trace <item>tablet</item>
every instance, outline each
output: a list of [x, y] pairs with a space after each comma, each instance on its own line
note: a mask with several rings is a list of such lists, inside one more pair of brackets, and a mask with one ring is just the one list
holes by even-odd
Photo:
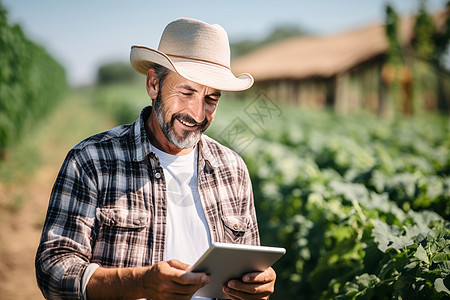
[[259, 271], [263, 271], [274, 264], [286, 251], [284, 248], [260, 246], [220, 243], [214, 243], [200, 258], [191, 268], [191, 272], [203, 272], [210, 275], [210, 283], [206, 285], [197, 291], [194, 296], [203, 297], [227, 299], [227, 295], [223, 293], [222, 288], [229, 279], [241, 279], [244, 274]]

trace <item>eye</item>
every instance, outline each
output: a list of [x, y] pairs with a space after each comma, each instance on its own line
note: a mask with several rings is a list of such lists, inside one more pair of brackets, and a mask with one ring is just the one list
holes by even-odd
[[214, 98], [210, 96], [206, 96], [205, 98], [207, 102], [208, 101], [209, 103], [216, 104], [217, 104], [219, 100], [218, 98]]

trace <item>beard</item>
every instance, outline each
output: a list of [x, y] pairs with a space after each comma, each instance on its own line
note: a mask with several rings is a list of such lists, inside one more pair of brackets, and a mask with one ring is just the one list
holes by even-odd
[[[170, 120], [166, 120], [165, 116], [169, 115], [168, 114], [168, 109], [163, 102], [161, 98], [161, 93], [159, 90], [154, 106], [154, 111], [156, 115], [157, 120], [163, 133], [169, 142], [175, 146], [180, 149], [186, 149], [193, 148], [199, 141], [203, 132], [207, 129], [208, 125], [207, 119], [205, 118], [202, 123], [198, 124], [192, 117], [186, 114], [180, 113], [173, 114], [170, 118]], [[178, 119], [191, 124], [196, 124], [200, 125], [198, 129], [194, 131], [184, 130], [181, 137], [176, 133], [173, 126], [176, 119]]]

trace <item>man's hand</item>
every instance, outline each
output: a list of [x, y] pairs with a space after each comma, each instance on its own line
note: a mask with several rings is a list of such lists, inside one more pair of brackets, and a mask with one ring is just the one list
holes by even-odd
[[276, 277], [276, 272], [271, 268], [269, 268], [263, 272], [259, 272], [246, 274], [242, 277], [242, 280], [232, 280], [228, 281], [226, 286], [223, 287], [223, 291], [233, 300], [262, 299], [268, 299], [270, 295], [274, 292], [274, 288]]
[[149, 267], [123, 268], [98, 268], [92, 275], [87, 286], [87, 295], [89, 300], [94, 299], [129, 299], [146, 298], [155, 300], [166, 299], [190, 299], [196, 291], [208, 283], [211, 279], [204, 273], [197, 273], [187, 272], [190, 266], [177, 260], [171, 260], [169, 261], [163, 261]]
[[177, 260], [170, 260], [157, 263], [150, 268], [143, 278], [144, 289], [148, 298], [155, 300], [162, 299], [190, 299], [196, 291], [208, 283], [209, 283], [209, 276], [203, 273], [197, 273], [187, 272], [190, 266]]

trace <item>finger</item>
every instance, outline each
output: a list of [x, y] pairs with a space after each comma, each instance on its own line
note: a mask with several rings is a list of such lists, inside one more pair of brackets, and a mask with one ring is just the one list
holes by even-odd
[[175, 259], [171, 259], [173, 260], [169, 260], [168, 263], [171, 267], [181, 270], [183, 270], [187, 271], [190, 267], [191, 266], [187, 264]]
[[232, 290], [226, 286], [223, 286], [223, 292], [228, 296], [227, 298], [234, 300], [242, 300], [242, 299], [235, 296], [229, 293], [232, 293]]
[[274, 286], [272, 282], [262, 284], [258, 283], [245, 283], [241, 281], [235, 280], [231, 280], [227, 283], [227, 287], [234, 291], [238, 292], [242, 292], [246, 294], [257, 295], [267, 296], [273, 293], [274, 288], [272, 287]]
[[186, 267], [189, 268], [189, 265], [188, 265], [176, 260], [172, 260], [167, 262], [169, 269], [162, 272], [166, 274], [166, 275], [169, 280], [175, 283], [183, 285], [197, 285], [201, 287], [209, 282], [209, 277], [204, 273], [199, 273], [187, 272], [183, 269]]
[[178, 260], [173, 259], [173, 260], [168, 261], [169, 266], [173, 267], [174, 276], [172, 280], [177, 283], [186, 285], [189, 284], [198, 284], [203, 285], [209, 283], [209, 277], [204, 273], [194, 272], [196, 273], [190, 272], [185, 272], [190, 269], [190, 265], [184, 263]]
[[270, 267], [263, 272], [255, 272], [246, 274], [242, 277], [242, 281], [244, 282], [253, 283], [266, 283], [271, 282], [276, 280], [276, 274], [274, 270]]
[[174, 281], [180, 284], [189, 285], [189, 284], [194, 285], [198, 285], [203, 286], [210, 282], [210, 276], [204, 273], [190, 272], [186, 272], [179, 277], [180, 278], [175, 278], [175, 280]]
[[256, 294], [251, 293], [243, 291], [236, 290], [228, 287], [229, 286], [225, 286], [224, 288], [223, 286], [223, 292], [233, 299], [243, 299], [248, 300], [257, 299], [261, 300], [262, 299], [266, 299], [270, 296], [271, 292], [256, 293]]
[[203, 286], [204, 285], [198, 284], [181, 284], [174, 282], [173, 281], [170, 287], [170, 291], [174, 294], [183, 295], [188, 295], [192, 296], [195, 292]]
[[198, 273], [188, 272], [174, 268], [172, 268], [172, 269], [169, 276], [170, 276], [170, 280], [174, 282], [175, 283], [182, 285], [199, 285], [200, 287], [208, 283], [209, 283], [210, 278], [207, 274], [203, 273]]
[[160, 283], [159, 288], [163, 290], [174, 294], [181, 295], [191, 295], [191, 296], [199, 289], [206, 284], [202, 283], [194, 284], [185, 283], [181, 283], [177, 282], [179, 280], [175, 278], [171, 278], [173, 279], [164, 283]]

